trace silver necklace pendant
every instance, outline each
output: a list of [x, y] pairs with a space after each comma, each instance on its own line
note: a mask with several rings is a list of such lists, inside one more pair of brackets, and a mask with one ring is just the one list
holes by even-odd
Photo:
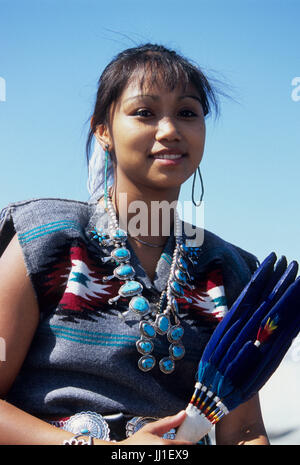
[[144, 315], [150, 312], [150, 306], [149, 302], [146, 298], [141, 295], [137, 295], [132, 298], [129, 303], [129, 309], [139, 315]]
[[113, 271], [115, 278], [116, 276], [119, 280], [123, 280], [132, 279], [135, 275], [135, 271], [133, 267], [129, 264], [128, 263], [124, 263], [120, 265]]
[[175, 361], [170, 357], [165, 357], [161, 359], [159, 363], [159, 367], [162, 372], [166, 374], [171, 374], [175, 369]]
[[170, 319], [168, 315], [164, 313], [162, 313], [157, 315], [154, 324], [157, 334], [163, 335], [167, 333], [170, 327]]
[[130, 260], [131, 256], [130, 251], [126, 248], [124, 246], [122, 247], [118, 247], [114, 249], [111, 253], [111, 257], [116, 263], [120, 263], [127, 262]]
[[138, 366], [142, 371], [147, 372], [154, 368], [156, 361], [155, 357], [152, 355], [143, 355], [138, 361]]
[[184, 286], [187, 284], [187, 274], [183, 271], [178, 268], [178, 269], [175, 270], [174, 274], [174, 278], [179, 285]]
[[183, 358], [185, 354], [185, 350], [184, 346], [180, 343], [174, 343], [169, 346], [169, 351], [170, 357], [174, 360], [179, 360]]
[[136, 343], [137, 351], [143, 355], [147, 355], [152, 353], [154, 346], [152, 340], [144, 337], [141, 337]]
[[176, 263], [180, 270], [184, 271], [185, 272], [189, 271], [188, 270], [188, 264], [184, 257], [180, 255], [179, 255], [177, 259]]
[[131, 265], [127, 263], [123, 263], [113, 270], [113, 275], [108, 276], [104, 276], [102, 279], [103, 282], [106, 282], [112, 279], [117, 278], [120, 280], [132, 279], [135, 275], [135, 271]]
[[173, 326], [168, 330], [167, 334], [167, 338], [170, 343], [177, 343], [182, 339], [184, 332], [184, 331], [183, 327], [179, 324]]
[[173, 298], [171, 298], [170, 304], [173, 315], [174, 313], [175, 319], [178, 316], [179, 312], [179, 306], [177, 301], [174, 296]]
[[139, 327], [141, 336], [145, 337], [147, 339], [152, 339], [156, 337], [156, 331], [154, 326], [153, 323], [143, 320], [140, 323]]
[[95, 229], [92, 232], [92, 239], [96, 240], [98, 241], [100, 245], [105, 247], [109, 245], [110, 239], [108, 234], [101, 228], [99, 230]]
[[[139, 326], [140, 337], [136, 343], [137, 352], [142, 355], [138, 361], [138, 366], [144, 373], [152, 370], [156, 364], [156, 360], [153, 355], [154, 347], [154, 340], [157, 335], [162, 336], [166, 335], [169, 344], [169, 355], [159, 361], [159, 369], [165, 374], [173, 373], [175, 369], [175, 361], [182, 359], [185, 353], [185, 349], [181, 341], [184, 331], [179, 321], [179, 307], [176, 298], [181, 298], [189, 301], [184, 292], [184, 287], [190, 287], [189, 280], [191, 280], [188, 270], [189, 254], [189, 248], [184, 245], [179, 235], [175, 233], [176, 241], [169, 277], [166, 288], [161, 294], [158, 306], [158, 310], [153, 321], [141, 319]], [[119, 228], [115, 212], [110, 197], [107, 195], [107, 211], [110, 219], [109, 236], [103, 231], [98, 232], [94, 231], [94, 236], [101, 245], [111, 242], [114, 246], [109, 257], [102, 259], [103, 263], [113, 260], [116, 264], [113, 275], [102, 278], [105, 281], [116, 278], [124, 282], [118, 291], [118, 295], [109, 299], [110, 304], [117, 302], [120, 297], [129, 298], [129, 310], [143, 318], [146, 314], [150, 314], [150, 303], [142, 294], [143, 286], [140, 282], [134, 279], [136, 273], [130, 262], [130, 251], [126, 248], [127, 234], [123, 229]], [[176, 229], [181, 220], [176, 215]]]
[[180, 298], [184, 296], [184, 291], [183, 287], [176, 281], [174, 279], [170, 284], [171, 290], [172, 292], [175, 296]]
[[119, 292], [119, 294], [123, 297], [131, 297], [141, 293], [143, 289], [143, 285], [137, 281], [133, 280], [128, 280], [120, 287]]
[[119, 243], [125, 243], [127, 240], [128, 236], [126, 231], [120, 228], [117, 228], [111, 231], [111, 239], [116, 242]]

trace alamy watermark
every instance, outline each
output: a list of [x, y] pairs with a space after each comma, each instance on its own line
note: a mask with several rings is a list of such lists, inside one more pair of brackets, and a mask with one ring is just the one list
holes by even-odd
[[1, 337], [0, 338], [0, 362], [2, 361], [6, 361], [6, 346], [5, 339]]
[[4, 78], [0, 76], [0, 102], [5, 102], [6, 100], [6, 82]]
[[[184, 236], [185, 243], [189, 247], [199, 247], [203, 244], [204, 238], [204, 203], [198, 208], [194, 207], [192, 201], [183, 201], [175, 200], [169, 203], [167, 200], [146, 202], [141, 200], [132, 201], [128, 203], [127, 193], [121, 193], [118, 195], [119, 227], [128, 233], [132, 237], [156, 237], [161, 236], [168, 237], [171, 233], [171, 224], [174, 224], [174, 236]], [[109, 225], [103, 225], [105, 230]], [[176, 222], [176, 216], [180, 220]]]
[[294, 102], [296, 102], [300, 101], [300, 77], [294, 77], [291, 82], [291, 85], [295, 88], [292, 90], [291, 97]]

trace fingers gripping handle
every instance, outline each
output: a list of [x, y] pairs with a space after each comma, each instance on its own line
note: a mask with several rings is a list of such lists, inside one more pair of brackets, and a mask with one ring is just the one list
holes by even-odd
[[211, 429], [213, 425], [204, 415], [199, 412], [198, 408], [189, 403], [186, 409], [187, 416], [183, 422], [179, 427], [176, 434], [176, 440], [183, 440], [190, 441], [196, 443], [208, 433]]

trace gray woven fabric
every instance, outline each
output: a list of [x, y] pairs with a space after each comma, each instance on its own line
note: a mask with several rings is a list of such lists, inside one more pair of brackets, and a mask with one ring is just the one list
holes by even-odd
[[[113, 306], [107, 304], [107, 299], [115, 295], [121, 284], [115, 279], [104, 284], [101, 277], [112, 274], [113, 266], [103, 265], [100, 260], [108, 251], [91, 239], [91, 231], [107, 222], [106, 213], [95, 204], [57, 199], [40, 199], [12, 204], [6, 208], [0, 223], [0, 255], [16, 232], [24, 254], [25, 262], [37, 296], [41, 315], [39, 327], [23, 366], [6, 400], [39, 417], [68, 416], [81, 411], [93, 411], [106, 415], [120, 412], [131, 415], [160, 417], [178, 412], [186, 406], [193, 391], [197, 366], [203, 350], [218, 320], [215, 313], [199, 309], [199, 300], [194, 299], [194, 305], [181, 305], [181, 320], [185, 332], [183, 340], [186, 350], [184, 359], [177, 362], [175, 372], [169, 375], [162, 374], [157, 365], [151, 372], [143, 373], [136, 367], [139, 356], [134, 345], [139, 336], [139, 318], [131, 313], [122, 319], [122, 313], [128, 309], [125, 301]], [[210, 232], [205, 231], [205, 241], [198, 255], [199, 263], [193, 272], [198, 297], [214, 275], [223, 279], [227, 304], [229, 308], [258, 265], [255, 257], [223, 240]], [[155, 279], [152, 284], [147, 276], [132, 249], [132, 263], [139, 279], [144, 285], [145, 296], [155, 305], [167, 280], [175, 238], [171, 235], [157, 266]], [[156, 337], [154, 355], [159, 359], [168, 354], [168, 344], [165, 337]], [[215, 305], [212, 298], [208, 305]]]

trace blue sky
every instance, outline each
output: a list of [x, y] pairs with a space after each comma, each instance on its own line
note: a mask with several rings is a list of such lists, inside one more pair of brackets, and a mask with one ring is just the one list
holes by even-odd
[[[202, 167], [205, 190], [205, 226], [226, 239], [252, 252], [262, 260], [271, 250], [300, 261], [299, 239], [300, 235], [299, 203], [300, 185], [300, 100], [292, 99], [292, 92], [300, 94], [291, 81], [300, 75], [299, 23], [300, 0], [156, 0], [145, 2], [133, 0], [0, 0], [0, 75], [6, 82], [5, 101], [0, 101], [0, 208], [13, 201], [39, 197], [59, 197], [87, 200], [86, 181], [85, 142], [99, 75], [109, 60], [124, 48], [147, 41], [161, 43], [175, 49], [198, 63], [207, 73], [223, 82], [222, 88], [233, 98], [222, 98], [220, 119], [207, 119], [207, 141]], [[191, 199], [191, 184], [189, 180], [182, 190], [182, 199]]]

